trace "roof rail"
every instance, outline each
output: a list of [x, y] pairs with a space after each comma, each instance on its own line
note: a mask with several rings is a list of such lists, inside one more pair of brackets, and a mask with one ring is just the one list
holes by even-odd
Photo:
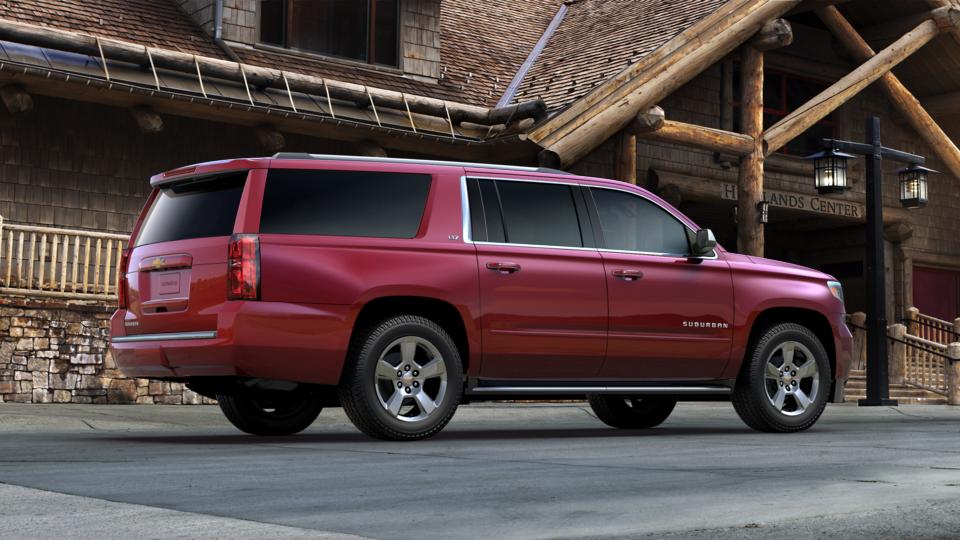
[[570, 175], [570, 172], [549, 168], [467, 162], [436, 160], [359, 156], [303, 153], [299, 152], [279, 152], [272, 156], [275, 159], [303, 160], [342, 161], [412, 164], [448, 166], [475, 168], [481, 168], [527, 172], [548, 173]]

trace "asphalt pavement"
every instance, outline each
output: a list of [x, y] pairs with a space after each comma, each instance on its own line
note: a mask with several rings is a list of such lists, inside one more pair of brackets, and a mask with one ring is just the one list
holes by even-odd
[[682, 404], [662, 427], [637, 433], [604, 427], [582, 404], [481, 404], [462, 407], [446, 430], [431, 440], [408, 443], [375, 442], [356, 431], [338, 409], [327, 410], [306, 433], [286, 438], [256, 438], [234, 431], [215, 407], [36, 405], [0, 404], [0, 538], [340, 538], [346, 535], [388, 539], [629, 537], [672, 538], [955, 538], [960, 537], [960, 407], [922, 406], [877, 409], [831, 404], [815, 428], [795, 435], [761, 434], [744, 427], [728, 404]]

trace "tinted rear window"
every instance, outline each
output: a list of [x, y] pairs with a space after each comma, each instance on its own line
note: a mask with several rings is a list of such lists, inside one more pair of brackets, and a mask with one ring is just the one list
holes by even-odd
[[502, 218], [506, 231], [506, 243], [569, 247], [584, 247], [576, 207], [571, 187], [567, 185], [516, 181], [496, 181], [496, 187], [499, 195]]
[[277, 169], [269, 172], [262, 209], [260, 231], [264, 233], [397, 238], [413, 238], [418, 231], [425, 207], [431, 180], [430, 175], [381, 172], [346, 171], [287, 170]]
[[248, 172], [243, 172], [178, 185], [162, 189], [152, 205], [142, 225], [136, 242], [136, 246], [195, 238], [227, 236], [232, 234], [241, 196]]

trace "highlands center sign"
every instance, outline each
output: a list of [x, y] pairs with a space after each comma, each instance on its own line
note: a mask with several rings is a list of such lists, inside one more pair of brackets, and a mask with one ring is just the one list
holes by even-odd
[[[772, 190], [764, 190], [764, 199], [770, 206], [793, 210], [813, 212], [854, 219], [862, 219], [865, 215], [864, 204], [824, 197], [823, 196], [792, 192]], [[737, 185], [732, 183], [725, 182], [721, 184], [721, 199], [735, 201], [738, 197]]]

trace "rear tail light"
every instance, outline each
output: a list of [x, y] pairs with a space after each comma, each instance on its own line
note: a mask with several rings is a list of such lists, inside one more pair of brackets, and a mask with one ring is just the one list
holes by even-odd
[[228, 249], [228, 287], [227, 296], [229, 300], [260, 300], [260, 271], [259, 240], [256, 235], [238, 234], [231, 237]]
[[116, 289], [118, 300], [118, 309], [126, 309], [128, 306], [128, 282], [127, 277], [130, 255], [130, 249], [128, 248], [122, 251], [118, 266], [117, 286]]

